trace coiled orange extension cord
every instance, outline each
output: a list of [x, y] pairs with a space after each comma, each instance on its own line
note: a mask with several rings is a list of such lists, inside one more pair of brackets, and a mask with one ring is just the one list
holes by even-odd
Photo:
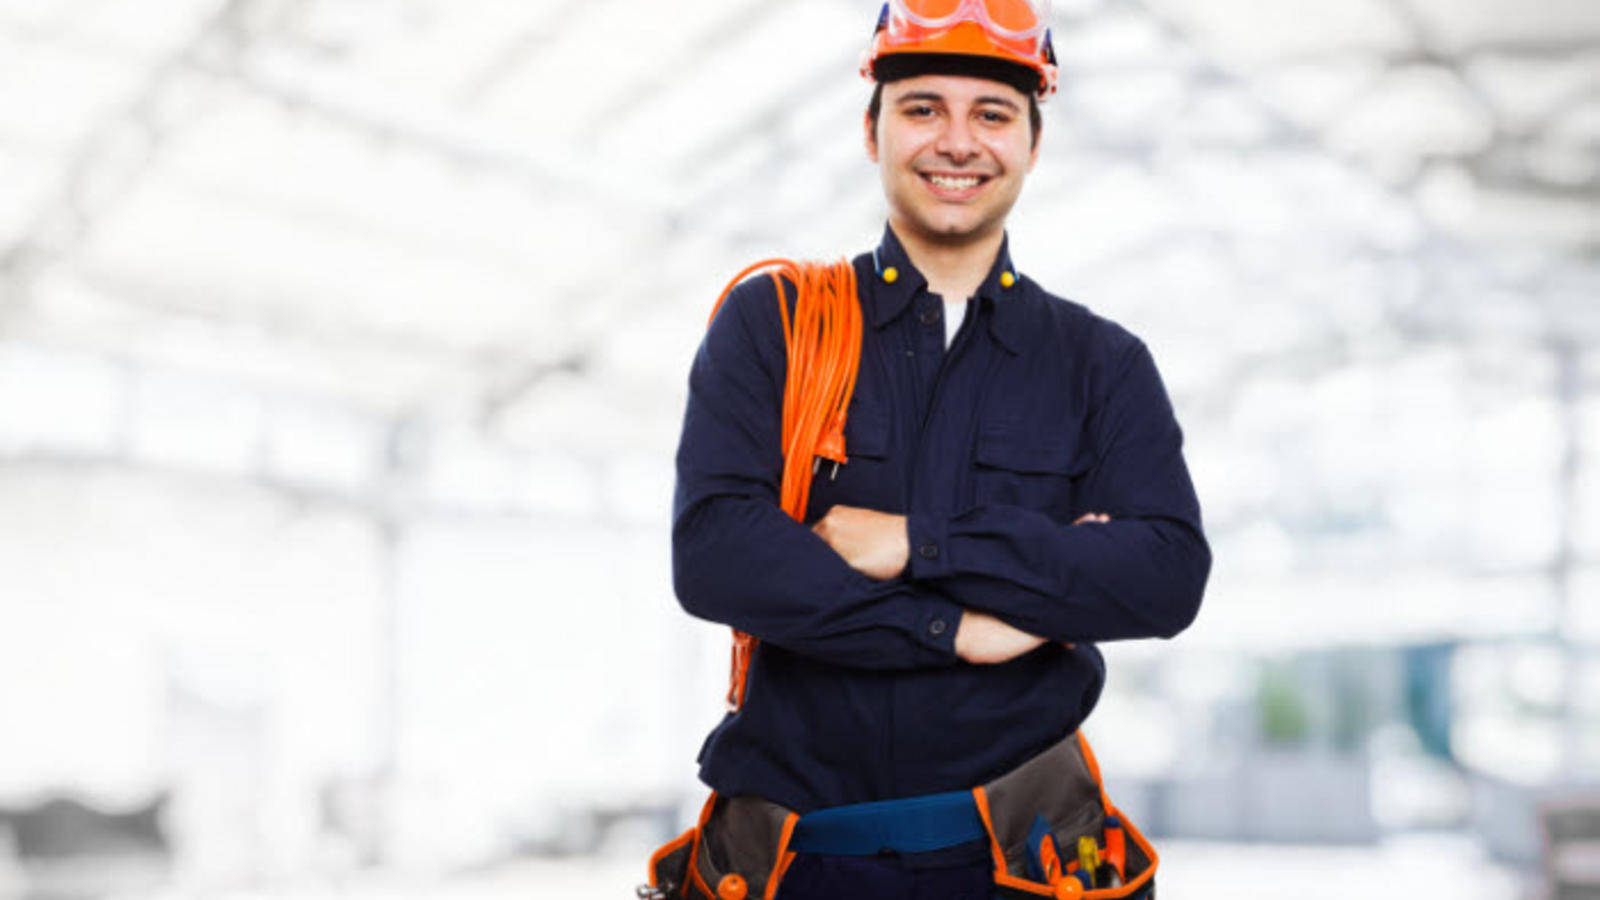
[[[837, 465], [847, 463], [843, 431], [859, 368], [862, 322], [854, 267], [845, 259], [831, 264], [768, 258], [741, 270], [724, 289], [711, 313], [712, 320], [735, 286], [753, 272], [770, 268], [784, 329], [787, 369], [782, 414], [783, 467], [780, 506], [796, 521], [804, 520], [812, 477], [823, 458]], [[758, 638], [734, 629], [728, 701], [729, 710], [737, 710], [743, 702], [749, 669]], [[796, 302], [792, 322], [786, 297], [785, 278], [796, 286]]]

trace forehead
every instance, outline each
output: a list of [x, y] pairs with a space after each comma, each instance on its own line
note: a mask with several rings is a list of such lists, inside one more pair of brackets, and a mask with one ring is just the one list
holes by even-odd
[[926, 96], [931, 94], [950, 102], [976, 103], [989, 101], [1009, 103], [1021, 107], [1026, 107], [1027, 97], [1012, 86], [996, 80], [968, 76], [931, 74], [911, 77], [891, 82], [885, 86], [885, 99], [892, 103], [909, 96], [916, 95]]

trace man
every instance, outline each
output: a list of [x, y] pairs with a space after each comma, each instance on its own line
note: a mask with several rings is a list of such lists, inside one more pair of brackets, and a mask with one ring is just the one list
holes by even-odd
[[[1105, 678], [1097, 641], [1175, 635], [1195, 618], [1211, 564], [1198, 505], [1181, 453], [1181, 433], [1148, 349], [1125, 329], [1045, 290], [1012, 265], [1004, 223], [1039, 155], [1038, 101], [1055, 86], [1045, 3], [1016, 0], [893, 0], [880, 18], [868, 66], [876, 85], [864, 122], [866, 155], [879, 167], [889, 218], [879, 246], [853, 260], [863, 321], [859, 376], [845, 429], [847, 463], [818, 468], [803, 524], [776, 504], [783, 460], [780, 433], [786, 362], [782, 317], [771, 278], [745, 280], [720, 308], [695, 361], [679, 454], [673, 537], [675, 589], [685, 610], [759, 638], [743, 704], [711, 733], [700, 756], [702, 778], [723, 797], [757, 796], [821, 822], [818, 811], [967, 790], [1027, 761], [1072, 734], [1093, 708]], [[858, 853], [802, 852], [783, 875], [778, 897], [988, 897], [992, 860], [985, 840], [962, 840], [950, 846], [897, 845]]]

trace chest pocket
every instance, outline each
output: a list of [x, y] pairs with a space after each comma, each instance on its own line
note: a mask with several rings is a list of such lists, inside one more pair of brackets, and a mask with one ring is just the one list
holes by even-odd
[[1049, 422], [1007, 421], [986, 422], [980, 428], [974, 453], [974, 478], [975, 502], [982, 504], [1008, 504], [1042, 511], [1063, 522], [1071, 521], [1076, 511], [1076, 491], [1096, 460], [1092, 443], [1080, 420], [1069, 419]]
[[898, 509], [898, 493], [893, 489], [899, 482], [890, 468], [891, 429], [888, 414], [877, 404], [856, 403], [851, 406], [845, 425], [846, 463], [836, 468], [830, 460], [821, 460], [812, 479], [805, 522], [816, 522], [832, 505], [850, 505], [882, 510]]

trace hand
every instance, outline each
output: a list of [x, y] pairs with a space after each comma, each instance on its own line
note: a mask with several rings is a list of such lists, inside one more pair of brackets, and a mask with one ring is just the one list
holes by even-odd
[[963, 614], [955, 639], [955, 653], [964, 661], [974, 664], [993, 664], [1004, 663], [1030, 652], [1045, 643], [1046, 639], [1022, 631], [988, 614], [967, 609]]
[[906, 516], [835, 504], [811, 529], [819, 536], [853, 568], [871, 578], [883, 581], [896, 577], [904, 570], [909, 560], [909, 541]]
[[[964, 614], [956, 636], [956, 654], [965, 661], [976, 664], [992, 664], [1006, 662], [1041, 646], [1047, 640], [1019, 630], [992, 616], [968, 610]], [[1073, 524], [1095, 524], [1109, 522], [1111, 517], [1107, 514], [1091, 512], [1079, 517]], [[1068, 650], [1076, 648], [1074, 643], [1061, 642]]]

